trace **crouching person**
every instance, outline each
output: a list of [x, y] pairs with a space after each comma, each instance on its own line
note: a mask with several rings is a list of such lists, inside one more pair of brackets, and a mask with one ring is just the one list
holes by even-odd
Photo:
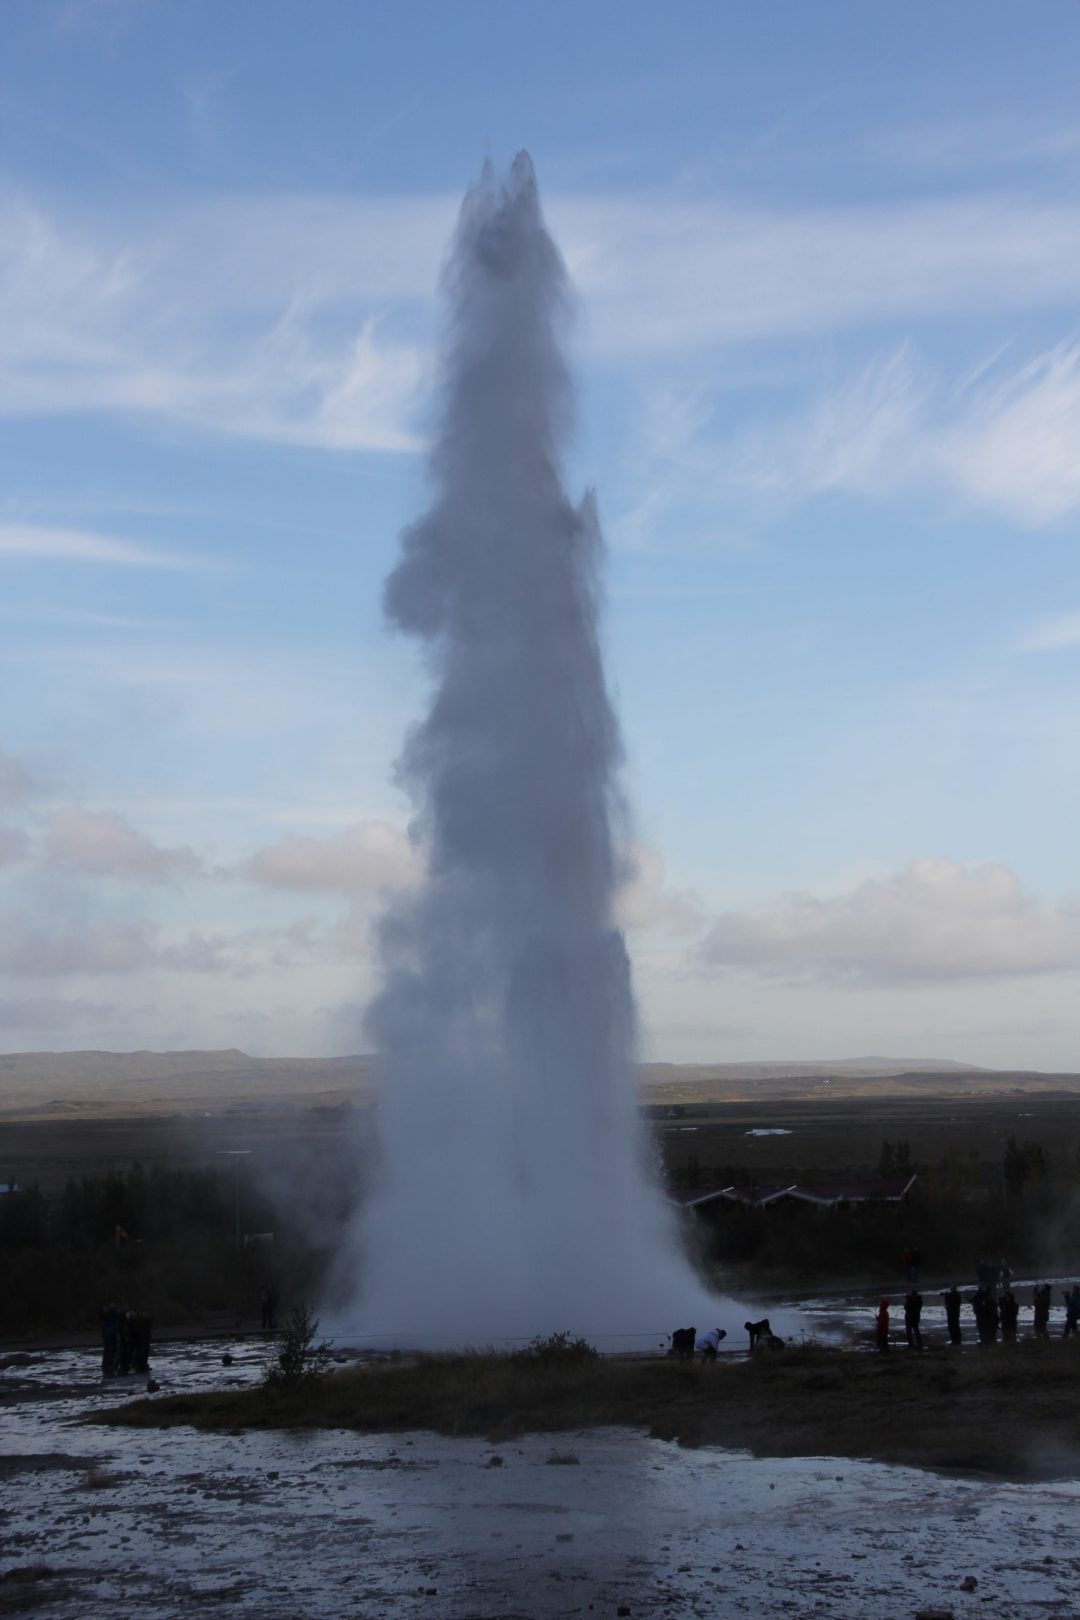
[[696, 1327], [673, 1330], [671, 1336], [671, 1345], [669, 1354], [678, 1360], [693, 1360], [696, 1335]]
[[719, 1344], [726, 1336], [726, 1330], [720, 1329], [713, 1329], [703, 1334], [697, 1339], [695, 1348], [700, 1352], [703, 1360], [715, 1363], [717, 1356]]

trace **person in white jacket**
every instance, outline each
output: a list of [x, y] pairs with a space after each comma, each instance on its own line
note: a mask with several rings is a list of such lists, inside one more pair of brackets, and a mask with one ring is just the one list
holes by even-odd
[[697, 1338], [695, 1349], [702, 1355], [702, 1360], [715, 1362], [720, 1341], [726, 1337], [726, 1330], [717, 1328], [704, 1333]]

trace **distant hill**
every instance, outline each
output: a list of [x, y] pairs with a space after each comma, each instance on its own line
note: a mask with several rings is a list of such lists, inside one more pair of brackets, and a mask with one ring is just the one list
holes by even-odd
[[370, 1101], [374, 1094], [373, 1059], [363, 1055], [328, 1059], [256, 1058], [234, 1048], [220, 1051], [23, 1053], [0, 1055], [0, 1118], [120, 1117], [148, 1113], [203, 1114], [286, 1106], [330, 1106], [352, 1101]]
[[1003, 1093], [1080, 1093], [1080, 1074], [993, 1070], [947, 1060], [870, 1057], [813, 1062], [769, 1062], [695, 1065], [647, 1064], [642, 1069], [642, 1100], [654, 1104], [675, 1102], [797, 1100], [918, 1096], [991, 1096]]
[[[253, 1057], [235, 1048], [220, 1051], [21, 1053], [0, 1055], [0, 1120], [121, 1118], [150, 1114], [206, 1115], [292, 1107], [311, 1108], [373, 1101], [377, 1086], [376, 1061], [370, 1054], [321, 1059]], [[819, 1062], [768, 1062], [682, 1065], [655, 1063], [641, 1067], [641, 1100], [651, 1104], [716, 1101], [820, 1100], [898, 1096], [951, 1096], [1080, 1091], [1080, 1075], [982, 1069], [949, 1060], [870, 1057]]]

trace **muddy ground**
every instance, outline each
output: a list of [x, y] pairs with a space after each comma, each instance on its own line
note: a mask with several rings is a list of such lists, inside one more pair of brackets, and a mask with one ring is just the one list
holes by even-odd
[[[438, 1620], [538, 1620], [571, 1615], [659, 1620], [663, 1617], [782, 1614], [890, 1619], [937, 1608], [958, 1618], [1077, 1614], [1079, 1481], [1015, 1484], [820, 1457], [756, 1460], [741, 1452], [683, 1448], [624, 1429], [528, 1436], [506, 1443], [415, 1434], [388, 1436], [324, 1430], [204, 1433], [189, 1429], [119, 1430], [84, 1421], [117, 1400], [116, 1383], [102, 1384], [91, 1354], [39, 1355], [0, 1372], [0, 1614], [164, 1620], [198, 1610], [254, 1617], [351, 1616]], [[190, 1395], [249, 1385], [260, 1375], [262, 1351], [239, 1343], [170, 1347], [154, 1364], [164, 1389]]]

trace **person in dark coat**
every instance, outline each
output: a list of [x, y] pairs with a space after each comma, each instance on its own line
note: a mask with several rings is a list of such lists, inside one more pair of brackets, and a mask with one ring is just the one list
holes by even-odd
[[132, 1369], [135, 1373], [146, 1374], [149, 1370], [149, 1360], [152, 1326], [152, 1318], [144, 1312], [136, 1312], [131, 1315], [132, 1333]]
[[998, 1301], [1003, 1341], [1016, 1341], [1019, 1310], [1019, 1304], [1010, 1288], [1007, 1288]]
[[887, 1299], [882, 1299], [879, 1304], [875, 1325], [875, 1339], [876, 1347], [879, 1352], [887, 1352], [889, 1347], [889, 1303]]
[[975, 1320], [979, 1343], [984, 1344], [988, 1342], [989, 1326], [988, 1310], [990, 1297], [988, 1288], [982, 1284], [975, 1292], [970, 1301], [971, 1306]]
[[1069, 1336], [1080, 1328], [1080, 1284], [1074, 1284], [1072, 1288], [1063, 1292], [1066, 1315], [1063, 1331], [1063, 1337]]
[[944, 1303], [947, 1327], [950, 1343], [958, 1346], [962, 1341], [960, 1321], [962, 1297], [958, 1289], [954, 1283], [950, 1288], [942, 1293], [941, 1297]]
[[1034, 1330], [1035, 1336], [1042, 1338], [1049, 1338], [1049, 1321], [1051, 1306], [1051, 1288], [1049, 1283], [1041, 1283], [1036, 1286], [1033, 1292]]
[[116, 1375], [118, 1360], [118, 1314], [116, 1306], [110, 1303], [100, 1309], [99, 1313], [101, 1325], [103, 1346], [102, 1359], [102, 1377], [110, 1377]]
[[677, 1359], [689, 1361], [693, 1361], [696, 1338], [696, 1327], [673, 1330], [671, 1336], [671, 1345], [669, 1353]]
[[134, 1343], [134, 1318], [132, 1312], [122, 1309], [118, 1313], [117, 1358], [117, 1371], [119, 1375], [126, 1376], [131, 1372]]
[[905, 1298], [904, 1309], [905, 1332], [909, 1348], [921, 1351], [923, 1347], [921, 1335], [921, 1315], [923, 1307], [923, 1299], [917, 1288], [913, 1286]]

